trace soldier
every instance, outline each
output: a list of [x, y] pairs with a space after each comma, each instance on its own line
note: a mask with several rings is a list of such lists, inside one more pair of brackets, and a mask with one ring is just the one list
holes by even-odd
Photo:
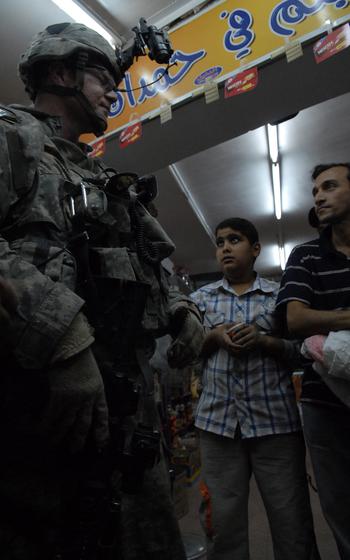
[[[185, 559], [184, 551], [171, 504], [164, 461], [160, 459], [160, 437], [152, 391], [153, 380], [148, 363], [156, 337], [168, 333], [174, 337], [167, 356], [172, 367], [181, 367], [195, 359], [201, 349], [202, 328], [197, 307], [180, 294], [169, 295], [161, 262], [175, 247], [145, 206], [154, 197], [155, 185], [152, 179], [139, 180], [136, 175], [118, 173], [96, 158], [88, 158], [89, 147], [79, 142], [80, 134], [92, 132], [100, 136], [106, 128], [110, 106], [116, 99], [115, 90], [124, 74], [112, 48], [100, 35], [82, 25], [64, 23], [51, 26], [37, 35], [21, 59], [18, 70], [33, 103], [31, 108], [18, 106], [0, 107], [0, 275], [15, 279], [18, 301], [8, 338], [9, 357], [2, 363], [0, 416], [2, 457], [0, 469], [0, 555], [3, 560], [91, 559], [108, 557], [128, 559]], [[120, 496], [122, 523], [118, 528]]]

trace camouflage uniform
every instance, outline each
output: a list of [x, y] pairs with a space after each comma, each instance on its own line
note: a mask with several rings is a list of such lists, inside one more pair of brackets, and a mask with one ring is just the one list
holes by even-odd
[[16, 311], [17, 303], [17, 298], [15, 293], [10, 283], [6, 282], [4, 279], [0, 278], [0, 333], [3, 337], [10, 325], [11, 320], [10, 316]]
[[[98, 158], [88, 158], [86, 146], [73, 144], [61, 137], [61, 120], [26, 108], [12, 106], [0, 109], [0, 276], [12, 279], [19, 299], [19, 305], [9, 332], [5, 371], [1, 381], [0, 427], [4, 460], [0, 468], [0, 555], [3, 560], [48, 560], [55, 534], [55, 525], [62, 507], [74, 497], [82, 463], [81, 457], [71, 456], [63, 446], [55, 447], [42, 426], [41, 415], [48, 393], [48, 373], [53, 369], [86, 371], [96, 367], [89, 348], [94, 339], [81, 312], [85, 304], [82, 294], [77, 295], [77, 260], [71, 247], [71, 241], [77, 233], [72, 224], [70, 206], [73, 198], [77, 208], [82, 202], [80, 186], [83, 180], [91, 187], [85, 191], [92, 214], [91, 241], [94, 267], [103, 278], [147, 284], [149, 288], [142, 324], [140, 346], [151, 354], [153, 338], [168, 331], [170, 315], [177, 307], [187, 306], [196, 314], [196, 309], [185, 298], [179, 295], [170, 303], [159, 261], [172, 253], [173, 245], [159, 225], [127, 189], [107, 198], [108, 208], [101, 204], [101, 190], [88, 180], [107, 180], [114, 175]], [[166, 469], [163, 461], [147, 472], [143, 489], [137, 496], [126, 496], [123, 500], [123, 559], [182, 560], [185, 556], [169, 495]], [[157, 247], [157, 263], [146, 263], [137, 249], [130, 209], [131, 205], [143, 225], [143, 232]], [[156, 415], [147, 397], [138, 408], [135, 422], [148, 416], [155, 422]], [[111, 349], [99, 342], [95, 354], [99, 365], [110, 358]], [[78, 324], [77, 335], [71, 340], [67, 334], [73, 323]], [[140, 369], [136, 368], [135, 378], [145, 387]]]

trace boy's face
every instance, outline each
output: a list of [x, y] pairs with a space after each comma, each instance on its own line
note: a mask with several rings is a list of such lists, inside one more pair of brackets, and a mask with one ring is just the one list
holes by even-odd
[[260, 243], [251, 244], [247, 237], [239, 231], [231, 228], [218, 229], [216, 236], [216, 257], [218, 262], [225, 277], [229, 278], [233, 278], [238, 280], [253, 271], [255, 258], [260, 254]]

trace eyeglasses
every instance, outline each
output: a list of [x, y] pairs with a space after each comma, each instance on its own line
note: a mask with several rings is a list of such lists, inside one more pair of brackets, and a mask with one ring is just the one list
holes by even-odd
[[90, 65], [85, 67], [86, 72], [87, 72], [94, 76], [100, 83], [106, 93], [111, 91], [116, 90], [117, 86], [114, 79], [109, 71], [105, 67], [97, 65]]

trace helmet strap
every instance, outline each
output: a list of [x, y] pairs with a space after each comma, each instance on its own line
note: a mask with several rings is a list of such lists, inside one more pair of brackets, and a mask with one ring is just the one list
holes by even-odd
[[63, 97], [71, 97], [76, 96], [79, 91], [80, 91], [76, 86], [74, 87], [70, 87], [58, 85], [46, 85], [42, 87], [39, 90], [49, 93]]
[[90, 103], [82, 91], [83, 89], [85, 77], [85, 69], [89, 59], [89, 54], [84, 51], [80, 51], [77, 58], [76, 65], [76, 81], [77, 93], [75, 94], [78, 102], [81, 106], [86, 112], [89, 116], [93, 125], [93, 133], [97, 136], [101, 136], [106, 128], [106, 124], [104, 120], [97, 115]]
[[76, 62], [76, 84], [74, 87], [70, 87], [58, 85], [46, 85], [42, 90], [52, 94], [64, 97], [75, 97], [80, 105], [90, 118], [93, 126], [92, 132], [97, 136], [101, 136], [106, 128], [106, 124], [104, 120], [96, 114], [91, 104], [83, 92], [84, 81], [85, 77], [85, 68], [89, 58], [88, 52], [81, 51], [78, 55]]
[[84, 84], [85, 72], [85, 68], [87, 64], [89, 57], [88, 53], [84, 51], [80, 51], [78, 54], [75, 67], [76, 67], [76, 87], [81, 91], [82, 91]]
[[92, 132], [97, 136], [102, 136], [106, 128], [106, 124], [105, 120], [97, 115], [89, 101], [83, 93], [82, 91], [78, 91], [75, 95], [76, 98], [81, 107], [83, 108], [90, 118], [91, 122], [93, 126]]

